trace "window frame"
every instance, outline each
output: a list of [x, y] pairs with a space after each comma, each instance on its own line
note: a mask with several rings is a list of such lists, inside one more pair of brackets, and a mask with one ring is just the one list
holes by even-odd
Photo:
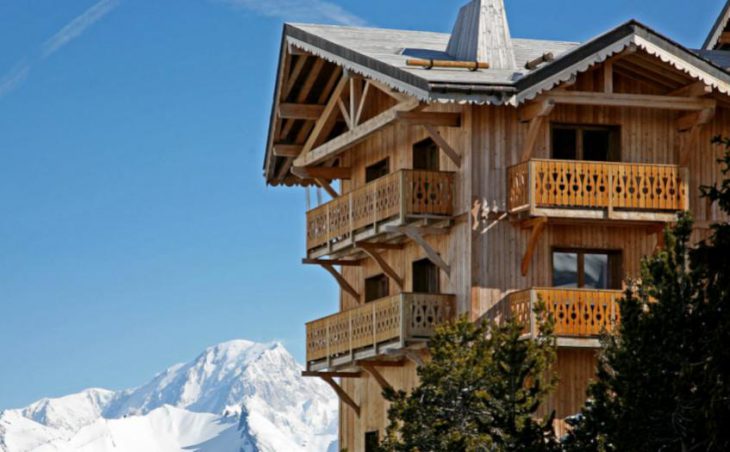
[[[363, 299], [364, 303], [370, 303], [390, 296], [390, 278], [383, 273], [379, 273], [365, 278], [363, 285]], [[368, 282], [376, 280], [384, 281], [385, 294], [381, 296], [374, 298], [370, 298], [368, 288]]]
[[[550, 158], [555, 160], [555, 134], [556, 130], [572, 130], [576, 132], [576, 141], [575, 146], [576, 152], [575, 161], [589, 161], [585, 159], [584, 138], [585, 131], [594, 131], [609, 132], [608, 152], [606, 162], [620, 162], [622, 158], [622, 126], [614, 124], [587, 124], [554, 122], [550, 122]], [[604, 162], [604, 160], [592, 160], [590, 161]]]
[[[624, 254], [623, 249], [580, 248], [578, 247], [566, 247], [558, 246], [552, 248], [550, 254], [550, 283], [552, 288], [560, 288], [555, 285], [555, 272], [554, 257], [555, 253], [572, 253], [577, 255], [577, 267], [578, 279], [577, 286], [573, 289], [586, 289], [585, 284], [585, 255], [595, 254], [596, 255], [606, 255], [608, 259], [607, 289], [587, 289], [590, 290], [620, 290], [623, 288], [624, 272]], [[615, 271], [619, 275], [613, 275]]]
[[[390, 174], [391, 172], [390, 157], [386, 157], [371, 164], [366, 166], [364, 171], [365, 180], [364, 178], [366, 184], [372, 182], [373, 182]], [[384, 173], [374, 178], [370, 178], [370, 171], [375, 167], [382, 164], [384, 164], [385, 169]]]
[[[411, 289], [413, 293], [434, 294], [441, 294], [441, 269], [427, 258], [413, 260], [411, 263]], [[427, 285], [430, 286], [432, 281], [436, 287], [433, 290], [429, 289], [429, 291], [416, 291], [416, 265], [427, 263], [429, 267], [435, 271], [433, 281], [428, 280]]]

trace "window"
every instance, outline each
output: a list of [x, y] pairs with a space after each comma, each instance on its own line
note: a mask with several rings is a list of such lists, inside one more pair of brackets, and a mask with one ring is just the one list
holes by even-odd
[[367, 167], [366, 168], [366, 183], [373, 181], [387, 175], [389, 172], [389, 161], [387, 158]]
[[616, 126], [588, 126], [566, 125], [552, 125], [552, 158], [556, 159], [571, 160], [604, 161], [620, 161], [620, 128]]
[[429, 138], [413, 145], [413, 169], [420, 170], [439, 171], [440, 167], [439, 159], [440, 155], [440, 149], [433, 140]]
[[370, 302], [389, 296], [389, 278], [383, 274], [365, 279], [365, 302]]
[[568, 288], [613, 289], [621, 289], [623, 275], [621, 266], [622, 256], [621, 251], [595, 251], [573, 250], [554, 250], [552, 256], [553, 278], [553, 287]]
[[365, 452], [375, 452], [379, 450], [379, 431], [372, 431], [365, 433]]
[[428, 259], [418, 260], [412, 263], [412, 289], [414, 293], [419, 293], [436, 294], [440, 293], [439, 280], [439, 268]]

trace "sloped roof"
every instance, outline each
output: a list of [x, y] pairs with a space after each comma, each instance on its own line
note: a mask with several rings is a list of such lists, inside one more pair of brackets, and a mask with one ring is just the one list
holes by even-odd
[[703, 46], [703, 50], [714, 50], [717, 48], [719, 39], [723, 32], [727, 30], [728, 23], [730, 20], [730, 0], [728, 0], [723, 8], [714, 25], [710, 31]]
[[730, 93], [730, 75], [726, 70], [730, 53], [725, 51], [691, 51], [635, 21], [630, 21], [584, 44], [546, 40], [513, 39], [514, 52], [518, 68], [523, 68], [525, 63], [551, 51], [556, 59], [533, 70], [488, 69], [473, 72], [462, 69], [427, 69], [406, 65], [408, 58], [427, 58], [453, 60], [446, 52], [450, 34], [428, 32], [335, 26], [291, 24], [286, 26], [285, 33], [288, 43], [341, 66], [351, 71], [373, 78], [401, 91], [427, 101], [450, 101], [489, 104], [518, 104], [546, 91], [631, 46], [636, 46], [696, 78], [700, 78], [723, 93]]

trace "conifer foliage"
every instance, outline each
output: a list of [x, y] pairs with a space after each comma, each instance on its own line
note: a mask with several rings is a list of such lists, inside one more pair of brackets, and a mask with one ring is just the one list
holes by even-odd
[[[600, 359], [596, 383], [589, 388], [589, 399], [565, 445], [567, 451], [730, 451], [730, 320], [730, 227], [727, 223], [714, 225], [711, 238], [695, 247], [689, 246], [693, 223], [689, 216], [683, 216], [675, 228], [665, 233], [666, 248], [644, 262], [641, 280], [633, 292], [628, 290], [621, 304], [621, 325], [617, 335], [605, 339], [605, 349]], [[726, 178], [720, 186], [702, 188], [704, 195], [726, 213], [730, 215], [730, 178]], [[725, 158], [720, 161], [725, 177], [730, 177], [730, 140], [716, 140], [726, 146]]]
[[418, 370], [421, 384], [410, 393], [388, 390], [384, 395], [392, 404], [389, 413], [390, 425], [382, 449], [389, 451], [533, 451], [538, 452], [556, 450], [557, 444], [552, 429], [552, 417], [537, 420], [536, 413], [541, 401], [555, 382], [549, 371], [556, 355], [551, 321], [541, 322], [539, 338], [532, 340], [520, 340], [524, 327], [514, 320], [502, 324], [478, 325], [463, 319], [456, 323], [440, 328], [430, 343], [431, 360]]

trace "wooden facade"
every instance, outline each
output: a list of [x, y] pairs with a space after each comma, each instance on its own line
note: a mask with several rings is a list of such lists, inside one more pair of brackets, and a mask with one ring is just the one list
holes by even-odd
[[[310, 48], [284, 47], [275, 105], [316, 99], [317, 111], [290, 107], [272, 124], [271, 155], [283, 158], [266, 161], [269, 183], [317, 185], [331, 193], [333, 199], [307, 212], [306, 264], [320, 265], [334, 276], [341, 288], [340, 312], [307, 324], [307, 375], [321, 377], [334, 384], [343, 401], [340, 412], [340, 448], [363, 452], [367, 432], [383, 434], [387, 423], [387, 404], [380, 395], [385, 385], [407, 390], [417, 384], [416, 367], [428, 358], [427, 340], [436, 325], [461, 315], [476, 320], [512, 315], [524, 320], [526, 337], [536, 332], [531, 308], [540, 297], [557, 320], [559, 385], [544, 406], [562, 418], [578, 413], [595, 370], [599, 333], [612, 330], [621, 321], [616, 303], [629, 278], [638, 278], [642, 259], [663, 246], [662, 232], [683, 210], [690, 210], [697, 221], [696, 240], [707, 237], [709, 223], [728, 220], [699, 196], [699, 187], [720, 182], [722, 175], [716, 162], [723, 150], [710, 142], [713, 135], [730, 135], [730, 83], [717, 87], [693, 72], [688, 72], [640, 47], [630, 46], [576, 70], [573, 76], [522, 102], [427, 102], [372, 77], [339, 67]], [[556, 128], [567, 126], [613, 131], [615, 142], [611, 161], [556, 158]], [[613, 274], [613, 287], [556, 287], [555, 255], [560, 252], [603, 258]], [[437, 275], [427, 282], [434, 293], [416, 293], [425, 275], [415, 263], [428, 261]], [[425, 143], [439, 148], [436, 160], [427, 162], [415, 154]], [[378, 300], [368, 300], [368, 280], [383, 274]], [[340, 179], [339, 191], [330, 183]], [[308, 78], [306, 71], [320, 71]]]

